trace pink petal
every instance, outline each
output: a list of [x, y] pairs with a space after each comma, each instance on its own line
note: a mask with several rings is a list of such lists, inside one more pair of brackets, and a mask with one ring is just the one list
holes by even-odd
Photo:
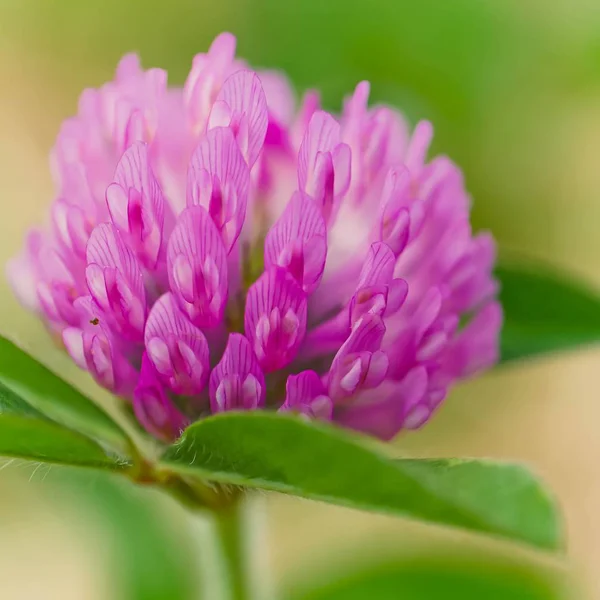
[[304, 371], [296, 375], [290, 375], [287, 380], [286, 385], [286, 398], [284, 403], [279, 410], [283, 412], [290, 411], [295, 411], [310, 417], [326, 420], [330, 420], [333, 412], [333, 405], [331, 400], [327, 395], [326, 389], [317, 373], [313, 371]]
[[501, 305], [497, 302], [491, 302], [480, 310], [466, 326], [463, 330], [459, 332], [451, 344], [446, 355], [444, 367], [454, 377], [458, 378], [469, 377], [484, 369], [489, 367], [496, 363], [499, 357], [499, 333], [501, 329], [503, 318]]
[[68, 353], [80, 369], [87, 370], [87, 360], [85, 354], [83, 339], [83, 330], [77, 327], [66, 327], [62, 333], [62, 339], [65, 347]]
[[361, 321], [353, 330], [337, 355], [341, 356], [352, 353], [364, 351], [373, 352], [377, 351], [380, 347], [386, 330], [385, 326], [381, 318], [374, 315], [367, 315]]
[[381, 347], [381, 343], [385, 334], [385, 326], [382, 319], [376, 315], [365, 315], [352, 331], [345, 343], [338, 352], [338, 356], [343, 356], [346, 354], [351, 354], [357, 352], [375, 352]]
[[86, 279], [90, 293], [109, 321], [119, 331], [129, 339], [141, 341], [146, 314], [146, 297], [143, 278], [139, 263], [133, 252], [124, 242], [116, 227], [111, 224], [101, 224], [94, 229], [87, 246], [87, 258]]
[[410, 176], [406, 169], [391, 168], [387, 175], [382, 193], [383, 207], [381, 218], [379, 235], [381, 240], [389, 245], [396, 256], [400, 255], [408, 243], [411, 223], [411, 212], [408, 207], [409, 201], [409, 192]]
[[38, 255], [43, 243], [43, 233], [37, 229], [33, 229], [26, 235], [25, 248], [21, 254], [9, 260], [6, 266], [6, 275], [8, 282], [20, 303], [30, 311], [37, 311], [41, 308], [37, 292], [38, 274]]
[[167, 264], [170, 287], [180, 307], [194, 325], [201, 327], [214, 327], [221, 322], [227, 300], [228, 289], [227, 256], [220, 235], [205, 209], [200, 206], [191, 206], [181, 213], [169, 240], [167, 255]]
[[347, 339], [334, 358], [330, 369], [328, 390], [330, 396], [335, 402], [354, 395], [363, 388], [376, 387], [382, 382], [387, 373], [389, 366], [387, 355], [379, 350], [385, 333], [385, 325], [378, 315], [366, 314], [356, 325]]
[[295, 375], [290, 375], [287, 380], [286, 387], [286, 402], [295, 405], [311, 400], [318, 395], [324, 394], [326, 390], [319, 375], [315, 371], [307, 370]]
[[161, 248], [165, 215], [165, 200], [160, 186], [151, 169], [147, 145], [141, 141], [134, 144], [124, 153], [119, 162], [114, 177], [114, 183], [107, 188], [106, 199], [113, 224], [117, 227], [133, 249], [139, 259], [147, 268], [152, 269], [156, 266]]
[[114, 122], [114, 126], [112, 134], [115, 143], [117, 156], [124, 152], [134, 143], [140, 141], [150, 141], [148, 136], [143, 112], [132, 103], [125, 99], [120, 99], [115, 103]]
[[318, 192], [315, 185], [317, 173], [315, 169], [318, 153], [332, 152], [339, 143], [340, 139], [340, 125], [331, 115], [324, 111], [315, 111], [309, 122], [300, 147], [298, 158], [298, 180], [300, 189], [315, 198]]
[[427, 370], [422, 366], [417, 366], [408, 372], [398, 386], [397, 390], [403, 406], [405, 413], [409, 412], [422, 401], [427, 391], [428, 383], [428, 377]]
[[231, 127], [250, 170], [260, 154], [266, 135], [268, 122], [267, 104], [261, 81], [253, 71], [241, 70], [227, 78], [218, 95], [210, 115], [208, 125], [209, 129], [220, 126]]
[[120, 395], [129, 396], [131, 392], [135, 375], [135, 371], [127, 361], [115, 348], [111, 341], [103, 335], [84, 332], [84, 346], [88, 361], [88, 368], [97, 381], [104, 387]]
[[387, 284], [392, 280], [396, 263], [396, 257], [390, 247], [383, 242], [375, 242], [370, 247], [360, 275], [358, 287], [381, 284]]
[[56, 234], [63, 246], [71, 253], [80, 259], [85, 259], [86, 253], [86, 247], [93, 228], [93, 215], [90, 216], [82, 207], [75, 204], [72, 204], [63, 199], [59, 199], [54, 202], [51, 209], [52, 220]]
[[403, 425], [405, 429], [412, 430], [418, 429], [424, 425], [429, 419], [432, 413], [431, 408], [425, 404], [420, 404], [413, 409], [405, 418]]
[[333, 151], [333, 168], [335, 176], [334, 187], [333, 193], [335, 197], [341, 197], [345, 195], [350, 187], [351, 179], [351, 167], [352, 153], [349, 145], [340, 142]]
[[397, 165], [403, 161], [407, 138], [406, 125], [397, 112], [386, 107], [378, 107], [371, 111], [365, 121], [361, 156], [362, 162], [362, 183], [369, 185], [378, 180], [379, 176], [385, 173], [390, 164]]
[[269, 231], [265, 240], [264, 256], [266, 268], [277, 265], [286, 269], [302, 286], [305, 293], [309, 294], [317, 288], [325, 267], [327, 247], [327, 231], [325, 222], [319, 209], [311, 199], [299, 192], [295, 192], [282, 215]]
[[[108, 330], [100, 324], [93, 326], [89, 323], [82, 328], [69, 327], [64, 330], [62, 336], [65, 347], [77, 365], [88, 371], [100, 385], [116, 394], [129, 397], [133, 390], [137, 377], [137, 373], [117, 347]], [[88, 307], [93, 303], [89, 297], [85, 303]]]
[[37, 293], [39, 302], [47, 317], [59, 328], [65, 325], [77, 325], [79, 321], [79, 316], [73, 304], [82, 291], [81, 282], [75, 275], [71, 267], [57, 250], [48, 244], [40, 248], [38, 258], [38, 266]]
[[340, 420], [343, 425], [368, 434], [376, 436], [384, 440], [390, 440], [396, 436], [401, 429], [414, 424], [425, 415], [430, 413], [429, 409], [422, 411], [427, 406], [423, 404], [427, 392], [428, 384], [428, 376], [425, 368], [420, 366], [410, 370], [401, 382], [386, 382], [383, 386], [364, 392], [355, 402], [344, 409], [340, 416]]
[[434, 331], [424, 336], [420, 343], [417, 351], [415, 357], [418, 362], [422, 363], [431, 361], [437, 358], [442, 351], [446, 346], [448, 342], [448, 334], [444, 331]]
[[177, 439], [189, 423], [188, 419], [180, 412], [168, 397], [159, 378], [146, 354], [143, 355], [140, 377], [134, 392], [133, 403], [133, 408], [137, 418], [147, 431], [159, 439], [169, 443]]
[[175, 299], [171, 293], [167, 293], [157, 300], [149, 313], [144, 334], [144, 342], [148, 356], [164, 384], [177, 394], [186, 395], [195, 395], [200, 393], [208, 380], [209, 362], [209, 350], [207, 340], [201, 331], [191, 323], [179, 308]]
[[370, 83], [367, 81], [362, 81], [357, 84], [352, 96], [345, 99], [344, 106], [344, 117], [353, 118], [362, 118], [366, 114], [370, 92]]
[[194, 57], [192, 67], [184, 86], [183, 95], [184, 104], [189, 115], [194, 133], [197, 135], [203, 130], [213, 104], [226, 76], [232, 65], [235, 57], [236, 41], [235, 37], [229, 33], [223, 33], [215, 38], [207, 54], [199, 54]]
[[227, 65], [233, 60], [235, 54], [236, 44], [236, 39], [234, 35], [227, 32], [223, 32], [214, 39], [208, 51], [208, 56], [215, 64], [218, 70], [224, 70]]
[[420, 121], [415, 128], [408, 148], [406, 153], [405, 162], [406, 166], [413, 175], [418, 174], [420, 170], [424, 167], [427, 153], [430, 144], [433, 137], [433, 128], [430, 122], [426, 121]]
[[265, 394], [265, 386], [264, 377], [249, 341], [241, 334], [231, 333], [225, 351], [220, 361], [211, 373], [209, 383], [209, 392], [212, 412], [221, 412], [226, 410], [255, 409], [264, 404]]
[[366, 373], [362, 384], [364, 388], [368, 389], [377, 387], [383, 381], [387, 374], [389, 367], [389, 360], [387, 354], [380, 350], [373, 353], [370, 359]]
[[187, 197], [188, 206], [200, 205], [206, 208], [222, 236], [227, 250], [231, 250], [241, 231], [245, 219], [249, 185], [249, 169], [241, 153], [231, 128], [217, 127], [210, 130], [202, 140], [192, 156], [188, 172]]
[[167, 92], [167, 75], [165, 71], [158, 69], [142, 70], [137, 61], [133, 59], [131, 68], [124, 68], [121, 72], [127, 74], [119, 76], [117, 80], [103, 86], [100, 91], [101, 106], [100, 107], [105, 126], [113, 140], [118, 157], [134, 143], [140, 141], [153, 142], [158, 125], [158, 117], [159, 107], [162, 103]]
[[298, 176], [299, 188], [310, 196], [321, 206], [325, 220], [329, 222], [334, 216], [341, 198], [347, 191], [350, 185], [351, 165], [351, 152], [349, 146], [340, 143], [340, 126], [332, 116], [323, 111], [316, 111], [310, 121], [301, 144], [298, 156]]
[[417, 332], [417, 337], [421, 338], [424, 334], [431, 326], [437, 318], [440, 313], [442, 306], [442, 294], [439, 288], [433, 287], [428, 290], [423, 294], [418, 306], [413, 316], [412, 321]]
[[387, 305], [386, 308], [385, 315], [388, 316], [399, 310], [406, 300], [409, 290], [408, 282], [403, 279], [396, 278], [391, 281], [388, 287]]
[[408, 283], [401, 279], [393, 279], [393, 275], [396, 264], [396, 256], [390, 247], [383, 242], [375, 242], [371, 246], [366, 260], [361, 271], [356, 292], [351, 301], [350, 308], [350, 323], [352, 327], [367, 313], [381, 316], [392, 314], [398, 310], [404, 302], [407, 296], [408, 290]]
[[[80, 150], [73, 148], [66, 150], [63, 147], [61, 150], [70, 154], [75, 154], [75, 156], [61, 157], [56, 167], [57, 171], [55, 175], [60, 196], [71, 205], [76, 205], [86, 212], [87, 218], [92, 221], [96, 220], [99, 207], [96, 202], [94, 193], [93, 180], [85, 165], [89, 157], [79, 155]], [[78, 132], [78, 135], [85, 135], [85, 132]], [[106, 184], [103, 180], [102, 184], [104, 188]], [[79, 145], [78, 143], [73, 141], [72, 144]], [[104, 173], [99, 174], [102, 177]]]
[[115, 77], [116, 81], [120, 82], [124, 82], [130, 79], [138, 76], [142, 74], [141, 63], [139, 56], [135, 53], [128, 53], [121, 58], [116, 68]]
[[246, 335], [250, 341], [260, 364], [266, 373], [283, 367], [293, 360], [304, 337], [306, 331], [307, 303], [306, 295], [294, 280], [285, 270], [278, 268], [270, 268], [248, 290], [246, 302], [244, 322]]

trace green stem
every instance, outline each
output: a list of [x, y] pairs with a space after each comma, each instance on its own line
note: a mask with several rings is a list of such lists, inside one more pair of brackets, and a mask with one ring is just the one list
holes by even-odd
[[225, 489], [218, 485], [214, 486], [177, 476], [157, 468], [133, 446], [132, 453], [133, 463], [126, 473], [135, 483], [159, 486], [192, 512], [196, 537], [199, 541], [200, 563], [204, 590], [201, 597], [213, 600], [269, 600], [271, 595], [265, 575], [266, 544], [264, 538], [264, 512], [263, 499], [256, 495], [245, 494], [239, 489]]
[[217, 542], [220, 546], [223, 571], [226, 579], [230, 594], [230, 600], [252, 600], [249, 569], [247, 562], [249, 552], [245, 519], [245, 509], [243, 501], [214, 513], [214, 517], [217, 536]]
[[208, 597], [220, 600], [269, 600], [271, 595], [266, 588], [264, 561], [266, 556], [265, 543], [259, 536], [263, 530], [261, 498], [240, 496], [235, 502], [205, 514], [209, 517], [210, 523], [204, 523], [212, 529], [213, 548], [204, 547], [203, 552], [204, 556], [205, 578], [208, 584], [215, 583], [219, 590], [212, 589]]

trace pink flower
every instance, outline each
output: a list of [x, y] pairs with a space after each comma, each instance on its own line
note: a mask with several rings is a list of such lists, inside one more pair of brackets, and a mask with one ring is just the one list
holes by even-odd
[[99, 384], [130, 401], [141, 424], [158, 439], [171, 440], [190, 422], [214, 411], [276, 409], [332, 421], [388, 439], [402, 430], [418, 428], [429, 419], [454, 383], [495, 363], [502, 317], [492, 272], [495, 257], [494, 240], [487, 234], [473, 235], [469, 221], [470, 200], [459, 169], [446, 157], [426, 158], [433, 128], [426, 122], [419, 123], [410, 137], [403, 117], [388, 107], [368, 107], [369, 84], [360, 83], [338, 116], [320, 110], [318, 94], [309, 91], [297, 112], [286, 78], [273, 72], [255, 73], [235, 58], [235, 38], [223, 33], [205, 54], [197, 55], [183, 89], [166, 87], [166, 73], [158, 69], [143, 71], [136, 57], [124, 57], [113, 82], [82, 94], [77, 115], [63, 124], [51, 156], [57, 194], [50, 211], [51, 227], [30, 232], [22, 255], [8, 263], [8, 276], [21, 302], [42, 316], [80, 367], [89, 371]]

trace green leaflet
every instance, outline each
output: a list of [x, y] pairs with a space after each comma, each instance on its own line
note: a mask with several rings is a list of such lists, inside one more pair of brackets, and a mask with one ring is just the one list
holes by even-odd
[[508, 266], [499, 266], [495, 272], [501, 285], [500, 298], [504, 311], [504, 325], [501, 340], [501, 361], [511, 361], [550, 352], [574, 348], [600, 341], [600, 297], [580, 283], [576, 282], [545, 267], [533, 266], [526, 267]]
[[222, 483], [266, 489], [361, 509], [382, 512], [504, 537], [554, 551], [560, 546], [560, 530], [554, 504], [538, 480], [522, 466], [484, 461], [434, 460], [391, 460], [381, 455], [362, 438], [328, 425], [306, 421], [292, 416], [255, 411], [243, 413], [228, 413], [210, 417], [189, 427], [178, 442], [167, 450], [162, 462], [165, 469]]
[[0, 415], [0, 455], [4, 456], [51, 463], [109, 469], [119, 469], [125, 466], [121, 458], [108, 453], [96, 442], [74, 431], [70, 430], [50, 421], [41, 420], [21, 415], [4, 413]]
[[[0, 384], [15, 394], [19, 399], [13, 407], [28, 405], [27, 413], [33, 409], [66, 426], [120, 448], [127, 447], [127, 437], [123, 430], [95, 403], [6, 338], [0, 336]], [[3, 404], [0, 399], [0, 409]]]

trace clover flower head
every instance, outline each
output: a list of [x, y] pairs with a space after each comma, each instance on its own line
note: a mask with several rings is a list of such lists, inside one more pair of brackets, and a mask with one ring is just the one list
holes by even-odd
[[184, 88], [167, 87], [167, 74], [159, 69], [143, 70], [135, 56], [124, 57], [112, 83], [82, 92], [77, 115], [63, 123], [50, 159], [58, 193], [50, 209], [50, 227], [29, 232], [23, 253], [8, 264], [8, 276], [21, 302], [41, 315], [78, 365], [90, 372], [99, 384], [131, 402], [138, 420], [155, 437], [171, 441], [189, 422], [220, 411], [266, 409], [297, 412], [310, 418], [331, 420], [385, 439], [425, 424], [455, 382], [496, 362], [501, 315], [492, 272], [496, 251], [490, 234], [472, 234], [469, 218], [470, 203], [459, 168], [444, 156], [426, 160], [433, 127], [421, 121], [410, 135], [400, 114], [385, 106], [368, 107], [369, 83], [361, 82], [336, 116], [322, 110], [316, 93], [308, 92], [297, 111], [287, 79], [274, 72], [255, 73], [235, 57], [235, 37], [222, 33], [205, 54], [196, 55]]

